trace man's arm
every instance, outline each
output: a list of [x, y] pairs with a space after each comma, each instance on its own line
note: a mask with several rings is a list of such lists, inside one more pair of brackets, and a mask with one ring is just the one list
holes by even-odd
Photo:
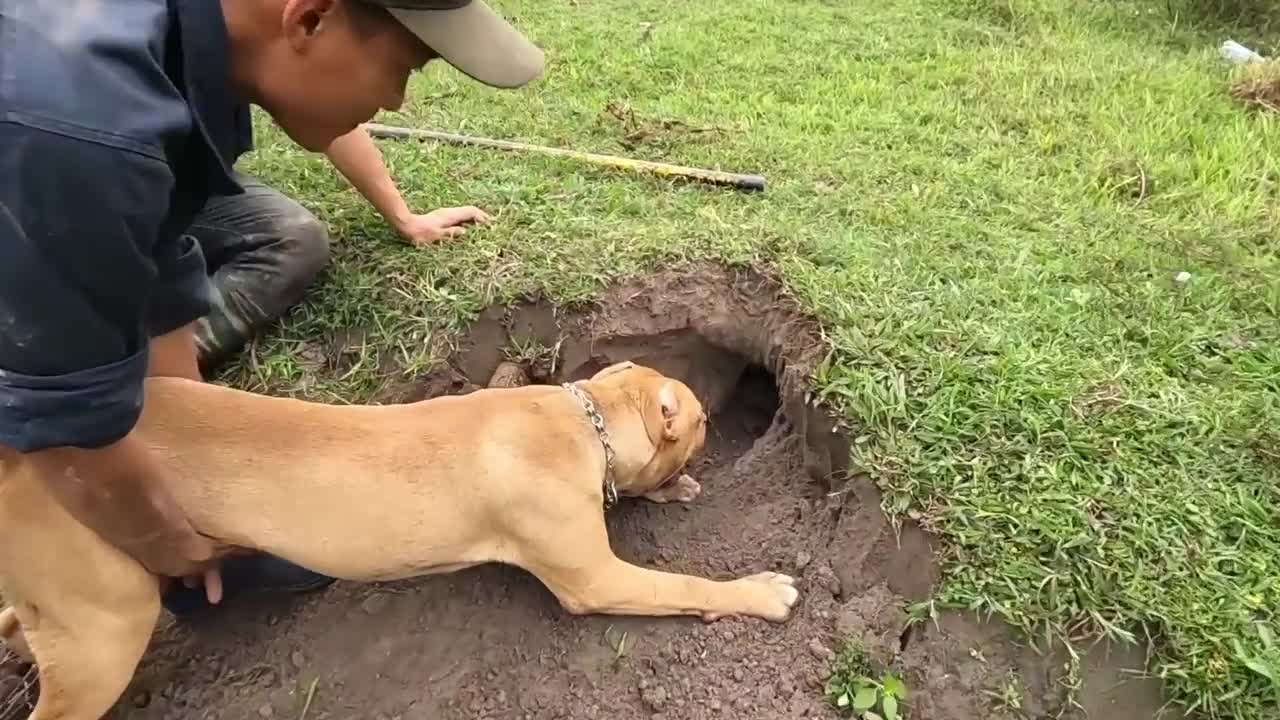
[[[63, 446], [29, 453], [26, 457], [67, 511], [156, 574], [171, 577], [203, 575], [207, 578], [214, 559], [214, 544], [194, 531], [185, 515], [166, 489], [166, 474], [143, 443], [131, 434], [103, 448], [87, 449]], [[210, 600], [216, 602], [217, 591], [212, 591]]]
[[20, 452], [73, 515], [159, 575], [179, 576], [202, 573], [213, 556], [213, 543], [197, 534], [166, 491], [165, 472], [132, 432], [142, 408], [142, 382], [147, 371], [149, 337], [143, 322], [156, 269], [150, 258], [173, 182], [165, 164], [135, 153], [10, 123], [0, 123], [0, 164], [6, 179], [0, 186], [0, 445]]
[[489, 221], [489, 216], [476, 207], [470, 206], [440, 209], [426, 214], [416, 214], [409, 208], [388, 172], [380, 150], [366, 130], [359, 127], [353, 131], [335, 140], [326, 151], [326, 155], [335, 167], [399, 234], [414, 245], [422, 246], [464, 233], [463, 225], [470, 223], [483, 223]]

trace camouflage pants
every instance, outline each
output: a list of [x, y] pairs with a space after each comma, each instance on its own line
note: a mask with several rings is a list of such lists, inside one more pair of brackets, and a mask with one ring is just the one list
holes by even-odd
[[239, 174], [236, 179], [246, 190], [242, 195], [213, 198], [195, 220], [188, 232], [200, 247], [212, 285], [211, 310], [196, 322], [196, 338], [200, 368], [206, 371], [224, 361], [296, 304], [329, 261], [328, 234], [323, 224], [300, 204], [254, 178]]

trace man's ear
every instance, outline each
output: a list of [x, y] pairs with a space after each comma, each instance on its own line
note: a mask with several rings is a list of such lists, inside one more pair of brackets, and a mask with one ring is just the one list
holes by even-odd
[[661, 409], [663, 420], [663, 435], [666, 440], [673, 441], [678, 440], [679, 436], [675, 431], [674, 423], [679, 411], [679, 403], [675, 391], [674, 383], [667, 381], [658, 392], [658, 402]]
[[594, 382], [613, 374], [635, 367], [634, 363], [630, 361], [623, 361], [609, 366], [599, 371], [592, 376], [590, 380]]
[[286, 38], [296, 50], [302, 50], [320, 29], [322, 23], [332, 15], [336, 5], [336, 0], [289, 0], [284, 6], [282, 22]]

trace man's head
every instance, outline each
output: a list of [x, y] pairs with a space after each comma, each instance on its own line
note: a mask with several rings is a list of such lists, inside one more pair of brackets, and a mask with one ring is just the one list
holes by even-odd
[[542, 70], [542, 53], [480, 0], [222, 0], [231, 46], [233, 81], [246, 98], [263, 107], [298, 144], [317, 152], [384, 109], [397, 109], [402, 102], [409, 75], [437, 57], [480, 82], [497, 87], [518, 87], [532, 81]]

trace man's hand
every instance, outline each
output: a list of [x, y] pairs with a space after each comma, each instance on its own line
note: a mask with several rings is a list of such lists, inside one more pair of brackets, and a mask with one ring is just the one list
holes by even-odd
[[403, 220], [395, 223], [397, 231], [409, 242], [415, 246], [421, 247], [433, 244], [443, 239], [454, 238], [465, 233], [465, 224], [482, 224], [490, 221], [490, 216], [475, 206], [463, 207], [443, 208], [424, 214], [410, 214]]
[[361, 126], [334, 141], [326, 151], [326, 155], [334, 166], [371, 205], [412, 245], [421, 247], [463, 234], [465, 224], [488, 222], [490, 218], [484, 211], [472, 206], [439, 209], [425, 214], [418, 214], [411, 211], [391, 178], [380, 151], [366, 130]]
[[134, 558], [154, 574], [172, 578], [203, 577], [210, 602], [217, 602], [221, 593], [221, 583], [216, 571], [217, 561], [223, 552], [213, 540], [197, 532], [169, 492], [164, 470], [142, 443], [131, 435], [102, 449], [55, 448], [26, 455], [59, 502], [79, 521]]

